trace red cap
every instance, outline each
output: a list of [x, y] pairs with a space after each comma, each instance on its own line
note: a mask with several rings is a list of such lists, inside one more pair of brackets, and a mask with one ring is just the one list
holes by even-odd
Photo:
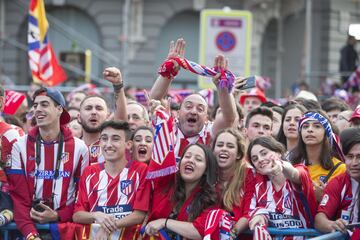
[[4, 108], [3, 113], [10, 115], [11, 115], [15, 114], [17, 110], [25, 99], [26, 97], [25, 95], [19, 92], [14, 91], [10, 90], [6, 90], [5, 93], [6, 98], [5, 99], [5, 104]]
[[360, 105], [358, 105], [354, 111], [350, 119], [348, 120], [351, 121], [357, 118], [360, 119]]
[[258, 88], [252, 88], [250, 91], [240, 96], [240, 104], [243, 105], [245, 100], [245, 98], [250, 97], [255, 97], [259, 98], [262, 103], [265, 103], [267, 100], [265, 95], [263, 91], [262, 91]]

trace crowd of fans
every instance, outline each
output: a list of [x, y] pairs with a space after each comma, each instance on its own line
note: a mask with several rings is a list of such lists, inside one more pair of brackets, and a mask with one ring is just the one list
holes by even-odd
[[[246, 78], [236, 77], [233, 92], [220, 86], [220, 73], [214, 77], [218, 105], [212, 106], [200, 93], [191, 93], [175, 104], [167, 95], [171, 87], [172, 77], [159, 76], [149, 93], [145, 92], [146, 102], [141, 104], [124, 91], [124, 80], [119, 69], [113, 67], [103, 70], [104, 80], [113, 83], [114, 112], [107, 101], [101, 94], [90, 94], [85, 91], [72, 92], [66, 100], [57, 89], [41, 87], [29, 95], [31, 105], [19, 108], [16, 115], [4, 116], [0, 124], [1, 148], [1, 159], [0, 226], [15, 220], [18, 231], [11, 236], [23, 236], [26, 240], [51, 239], [49, 232], [36, 229], [36, 223], [63, 223], [94, 224], [94, 239], [108, 239], [109, 235], [122, 239], [161, 239], [159, 231], [164, 229], [174, 240], [176, 235], [189, 239], [232, 239], [261, 238], [260, 234], [267, 236], [266, 227], [287, 228], [315, 228], [324, 233], [338, 231], [355, 236], [358, 231], [347, 224], [359, 222], [360, 140], [360, 108], [352, 109], [344, 100], [334, 97], [319, 102], [316, 96], [309, 91], [303, 90], [294, 98], [281, 105], [266, 98], [263, 89], [256, 87], [247, 91], [241, 90], [246, 82]], [[185, 40], [180, 39], [171, 44], [167, 60], [184, 56]], [[222, 70], [227, 69], [227, 60], [221, 55], [215, 58], [215, 67]], [[6, 106], [4, 89], [0, 87], [0, 104], [2, 113]], [[159, 121], [171, 134], [159, 130]], [[248, 229], [255, 230], [253, 235], [242, 235]], [[174, 62], [173, 72], [178, 72], [181, 68]], [[284, 239], [303, 239], [288, 236]], [[172, 151], [175, 158], [168, 157]], [[162, 140], [173, 144], [167, 145]]]

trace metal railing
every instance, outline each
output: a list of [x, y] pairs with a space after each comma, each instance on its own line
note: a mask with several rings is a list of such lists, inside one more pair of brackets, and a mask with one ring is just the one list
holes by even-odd
[[[309, 239], [314, 240], [334, 240], [347, 239], [347, 235], [344, 234], [340, 232], [336, 232], [325, 234], [323, 234], [315, 229], [281, 229], [273, 228], [269, 227], [268, 230], [271, 235], [274, 236], [274, 239], [277, 240], [283, 239], [284, 236], [303, 236]], [[9, 236], [10, 231], [18, 230], [17, 229], [16, 224], [13, 222], [5, 226], [0, 227], [0, 230], [3, 240], [8, 240], [10, 235]], [[37, 224], [36, 227], [39, 230], [50, 230], [50, 224]], [[244, 233], [247, 234], [252, 234], [252, 232], [248, 230]], [[160, 232], [163, 236], [167, 235], [165, 231]], [[310, 237], [315, 237], [313, 238], [308, 238]]]

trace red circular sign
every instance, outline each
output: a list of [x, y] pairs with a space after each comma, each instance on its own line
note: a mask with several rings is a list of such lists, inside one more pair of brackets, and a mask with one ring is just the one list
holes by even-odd
[[233, 50], [236, 45], [236, 38], [234, 34], [232, 32], [228, 31], [223, 31], [218, 34], [216, 38], [216, 45], [221, 51], [226, 52]]

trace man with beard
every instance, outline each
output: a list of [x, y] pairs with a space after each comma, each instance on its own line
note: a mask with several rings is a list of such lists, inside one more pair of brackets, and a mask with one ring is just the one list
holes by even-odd
[[[100, 132], [100, 126], [103, 124], [110, 114], [110, 111], [106, 101], [102, 96], [96, 95], [90, 95], [85, 98], [82, 102], [80, 106], [80, 113], [78, 119], [79, 122], [82, 126], [83, 130], [83, 134], [82, 139], [86, 144], [89, 148], [90, 159], [90, 163], [103, 162], [105, 161], [101, 153], [99, 142]], [[120, 70], [114, 67], [110, 67], [105, 69], [103, 73], [104, 79], [112, 83], [114, 88], [114, 96], [116, 100], [116, 107], [114, 115], [114, 120], [127, 120], [126, 101], [124, 90], [123, 87], [123, 82]]]
[[[211, 137], [216, 135], [219, 130], [232, 126], [235, 120], [236, 112], [235, 102], [232, 94], [228, 92], [228, 90], [219, 86], [220, 73], [212, 79], [215, 85], [216, 85], [219, 105], [222, 111], [213, 122], [208, 121], [207, 111], [208, 109], [208, 105], [204, 98], [199, 94], [192, 94], [186, 97], [181, 104], [179, 112], [179, 116], [176, 120], [175, 129], [175, 133], [176, 137], [175, 142], [175, 155], [178, 160], [186, 146], [197, 142], [208, 145], [210, 145]], [[161, 76], [159, 76], [152, 88], [149, 96], [153, 99], [160, 100], [165, 97], [171, 83], [171, 79]], [[169, 53], [167, 59], [170, 59], [174, 57], [184, 58], [185, 41], [182, 39], [178, 39], [175, 44], [171, 42]], [[227, 63], [224, 56], [220, 55], [215, 58], [215, 65], [221, 69], [226, 69]], [[180, 67], [175, 61], [174, 71], [179, 71]]]

